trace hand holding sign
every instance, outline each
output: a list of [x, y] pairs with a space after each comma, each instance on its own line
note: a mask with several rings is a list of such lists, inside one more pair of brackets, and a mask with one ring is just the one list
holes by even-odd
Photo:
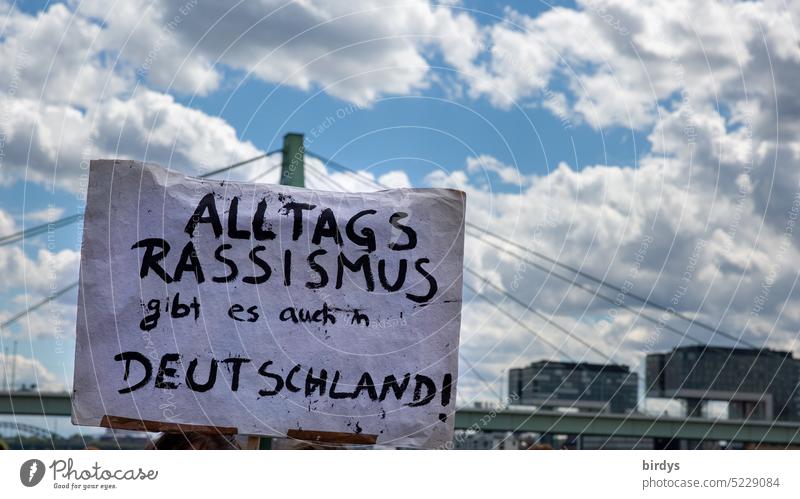
[[94, 161], [91, 167], [81, 267], [73, 420], [76, 424], [100, 425], [104, 419], [128, 418], [175, 424], [232, 428], [241, 433], [280, 436], [308, 430], [374, 435], [379, 443], [425, 447], [439, 446], [452, 436], [460, 318], [465, 196], [459, 191], [436, 189], [406, 189], [364, 194], [328, 193], [278, 186], [198, 180], [135, 162]]

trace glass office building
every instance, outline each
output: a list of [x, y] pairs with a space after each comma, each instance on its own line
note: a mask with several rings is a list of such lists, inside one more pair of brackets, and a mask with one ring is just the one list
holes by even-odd
[[530, 405], [545, 407], [573, 407], [582, 410], [592, 410], [617, 413], [624, 413], [635, 409], [637, 405], [638, 376], [625, 365], [560, 362], [541, 361], [533, 363], [526, 367], [511, 369], [509, 373], [509, 392], [511, 404]]
[[774, 420], [800, 421], [800, 398], [798, 394], [798, 382], [800, 378], [800, 360], [794, 358], [791, 352], [740, 348], [714, 347], [699, 345], [676, 348], [669, 352], [648, 355], [646, 361], [646, 396], [681, 399], [686, 402], [687, 416], [702, 416], [704, 402], [710, 400], [728, 401], [730, 419], [748, 418]]

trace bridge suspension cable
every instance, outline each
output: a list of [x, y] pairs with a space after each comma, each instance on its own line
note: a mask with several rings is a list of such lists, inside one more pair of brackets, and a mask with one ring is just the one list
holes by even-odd
[[81, 214], [74, 214], [55, 221], [50, 223], [46, 223], [27, 229], [22, 230], [15, 233], [0, 237], [0, 247], [12, 244], [27, 238], [31, 237], [72, 224], [82, 219], [83, 215]]
[[[471, 223], [467, 222], [469, 228], [495, 238], [522, 251], [533, 255], [572, 272], [598, 284], [635, 299], [645, 305], [662, 311], [702, 328], [736, 342], [742, 343], [752, 348], [759, 349], [762, 348], [748, 341], [710, 325], [696, 318], [690, 317], [669, 307], [664, 306], [652, 300], [626, 290], [603, 279], [598, 278], [584, 271], [558, 261], [539, 252], [515, 242], [514, 241]], [[530, 264], [534, 265], [530, 260], [514, 255]], [[700, 340], [693, 338], [696, 342]]]
[[281, 152], [281, 150], [277, 149], [236, 163], [205, 173], [199, 176], [201, 178], [206, 178], [243, 166], [252, 163], [256, 161], [267, 157], [274, 154]]
[[[573, 335], [570, 331], [553, 320], [552, 316], [548, 317], [534, 309], [532, 305], [526, 304], [506, 291], [494, 285], [486, 279], [481, 277], [477, 272], [465, 266], [467, 272], [474, 275], [482, 282], [513, 301], [523, 308], [527, 312], [532, 312], [543, 320], [554, 327], [560, 332], [565, 333], [567, 337], [579, 342], [611, 365], [615, 363], [612, 357], [583, 340]], [[462, 285], [477, 297], [485, 301], [496, 310], [510, 319], [524, 330], [528, 332], [558, 353], [562, 358], [577, 364], [576, 360], [557, 345], [553, 343], [522, 321], [520, 317], [515, 316], [503, 308], [485, 292], [480, 291], [465, 281]], [[306, 172], [312, 177], [320, 181], [327, 186], [343, 192], [349, 190], [333, 179], [323, 175], [310, 167]], [[470, 368], [481, 382], [500, 399], [504, 399], [495, 390], [493, 385], [487, 382], [472, 365], [466, 356], [461, 353], [460, 357]], [[550, 401], [553, 395], [549, 395], [545, 400], [545, 404]], [[588, 389], [588, 384], [580, 395], [582, 397]], [[593, 383], [598, 379], [599, 373], [594, 376]], [[614, 396], [622, 388], [620, 387], [615, 391]]]
[[[666, 320], [658, 320], [643, 311], [644, 307], [650, 307], [666, 313], [670, 317], [677, 317], [689, 323], [689, 327], [696, 325], [712, 333], [728, 339], [738, 344], [744, 344], [765, 354], [782, 355], [747, 340], [710, 325], [695, 317], [690, 317], [670, 307], [666, 307], [650, 299], [639, 295], [591, 274], [578, 268], [563, 263], [542, 253], [525, 246], [477, 225], [467, 221], [465, 224], [468, 228], [501, 241], [520, 250], [525, 254], [530, 254], [584, 278], [597, 284], [601, 287], [605, 287], [632, 298], [642, 303], [643, 308], [636, 310], [624, 303], [620, 303], [600, 293], [600, 288], [592, 289], [584, 284], [568, 278], [532, 261], [528, 258], [511, 252], [504, 248], [472, 233], [465, 234], [477, 239], [521, 260], [548, 274], [558, 278], [570, 285], [578, 288], [610, 303], [633, 312], [639, 317], [643, 318], [670, 332], [678, 335], [682, 339], [688, 338], [700, 344], [707, 344], [688, 333], [688, 328], [682, 331], [668, 324]], [[306, 150], [306, 154], [317, 159], [325, 164], [347, 173], [363, 182], [367, 182], [379, 188], [389, 187], [339, 163]], [[604, 356], [601, 351], [592, 348], [592, 350]], [[466, 267], [466, 272], [473, 272]], [[487, 284], [492, 285], [488, 280]]]
[[[696, 318], [690, 317], [685, 314], [660, 304], [655, 301], [632, 292], [580, 269], [564, 263], [489, 230], [467, 221], [466, 226], [473, 230], [494, 238], [559, 267], [619, 293], [623, 293], [647, 306], [661, 311], [704, 329], [712, 333], [717, 334], [730, 340], [760, 350], [764, 348]], [[377, 181], [367, 178], [355, 170], [335, 161], [307, 150], [307, 155], [315, 158], [327, 165], [331, 166], [338, 170], [351, 174], [363, 181], [369, 182], [375, 186], [384, 189], [389, 187]], [[700, 343], [704, 343], [696, 338], [667, 324], [663, 321], [655, 320], [656, 324], [663, 324], [664, 329], [684, 336]], [[590, 288], [583, 287], [573, 279], [566, 279], [569, 284], [585, 290]], [[653, 322], [653, 317], [639, 311], [637, 313], [647, 320]], [[524, 259], [518, 255], [513, 255], [529, 264], [536, 265], [529, 259]], [[607, 297], [596, 292], [591, 293], [607, 301]], [[629, 310], [634, 310], [626, 305], [619, 305]], [[544, 268], [546, 272], [552, 273], [552, 270]], [[473, 233], [468, 235], [476, 237]], [[484, 238], [483, 242], [489, 244]]]
[[[45, 223], [4, 236], [0, 236], [0, 247], [12, 244], [28, 238], [36, 236], [56, 229], [61, 228], [82, 220], [84, 214], [74, 214], [54, 221]], [[278, 150], [274, 150], [258, 156], [217, 169], [200, 175], [199, 178], [207, 178], [251, 163], [282, 151]], [[276, 168], [278, 164], [260, 175], [256, 179], [260, 178]]]
[[[78, 286], [80, 282], [76, 281], [46, 297], [40, 301], [19, 312], [5, 321], [0, 325], [0, 329], [5, 328], [50, 302], [56, 299], [72, 289]], [[281, 165], [274, 165], [263, 172], [248, 180], [248, 182], [252, 182], [265, 176], [278, 168]], [[82, 215], [73, 215], [76, 219], [68, 222], [67, 224], [76, 221], [82, 217]], [[205, 174], [212, 175], [221, 171], [223, 169]], [[232, 166], [241, 166], [247, 162], [242, 162]], [[24, 237], [29, 237], [36, 234], [32, 234]], [[64, 220], [72, 218], [67, 216]], [[49, 224], [44, 224], [45, 228]], [[263, 155], [257, 159], [263, 158]], [[230, 167], [225, 168], [230, 169]]]
[[[465, 265], [464, 270], [475, 277], [486, 286], [487, 286], [514, 302], [525, 310], [534, 314], [547, 324], [551, 325], [557, 330], [573, 340], [578, 342], [602, 358], [613, 363], [612, 357], [588, 343], [584, 340], [574, 335], [566, 328], [557, 323], [553, 318], [545, 315], [493, 283], [487, 279], [483, 277], [476, 271]], [[513, 321], [521, 327], [535, 336], [567, 359], [574, 362], [573, 358], [567, 354], [560, 348], [547, 340], [526, 324], [512, 314], [505, 310], [487, 297], [485, 293], [479, 291], [465, 282], [463, 286], [485, 301], [486, 301], [501, 313]], [[319, 173], [319, 179], [339, 190], [346, 191], [347, 189], [339, 183], [328, 177], [324, 177]]]
[[495, 301], [486, 294], [464, 281], [463, 286], [477, 297], [484, 301], [528, 332], [567, 360], [572, 362], [576, 362], [574, 358], [565, 352], [560, 347], [541, 335], [536, 331], [525, 323], [519, 318], [504, 309]]
[[[666, 323], [628, 305], [614, 300], [600, 292], [543, 266], [521, 255], [514, 253], [494, 242], [475, 234], [475, 232], [491, 237], [584, 278], [641, 302], [645, 306], [657, 309], [695, 325], [733, 341], [757, 349], [761, 348], [753, 343], [677, 311], [670, 307], [666, 307], [650, 299], [641, 296], [580, 269], [569, 265], [470, 222], [465, 223], [472, 232], [466, 234], [521, 260], [551, 275], [598, 298], [635, 313], [639, 316], [662, 327], [666, 330], [702, 344], [699, 339]], [[52, 222], [43, 224], [11, 234], [0, 237], [0, 247], [59, 228], [72, 224], [82, 219], [83, 214], [75, 214]], [[330, 166], [351, 175], [360, 181], [382, 189], [389, 187], [333, 160], [307, 150], [305, 154], [320, 161], [326, 166]], [[274, 150], [200, 175], [200, 178], [207, 178], [254, 162], [282, 151]], [[27, 310], [11, 319], [17, 320], [28, 313], [76, 286], [77, 282], [70, 285]], [[347, 190], [330, 178], [320, 174], [318, 179], [341, 190]], [[280, 165], [275, 165], [249, 181], [253, 181], [265, 176]]]
[[[479, 381], [500, 400], [504, 399], [504, 396], [496, 390], [495, 386], [483, 377], [477, 369], [463, 353], [459, 352], [459, 358], [464, 362]], [[345, 192], [347, 189], [336, 181], [317, 172], [311, 168], [305, 170], [305, 172], [309, 177], [314, 179], [329, 188]], [[501, 309], [488, 298], [464, 282], [465, 286], [473, 290], [475, 294], [503, 312], [506, 313]], [[563, 353], [557, 346], [553, 345], [532, 330], [528, 329], [530, 331], [541, 340], [551, 346], [557, 351]]]
[[642, 309], [637, 310], [626, 304], [601, 293], [599, 289], [594, 289], [547, 268], [508, 250], [508, 249], [484, 239], [480, 236], [471, 235], [476, 239], [526, 263], [548, 275], [556, 278], [591, 295], [614, 305], [632, 312], [642, 318], [684, 338], [688, 338], [698, 343], [705, 343], [699, 339], [689, 334], [688, 330], [682, 331], [648, 314], [644, 313]]
[[[492, 282], [465, 265], [464, 270], [495, 291], [538, 317], [546, 323], [552, 326], [557, 330], [573, 340], [579, 343], [609, 362], [614, 363], [611, 356], [595, 347], [581, 338], [575, 335], [565, 327], [559, 324], [550, 317], [540, 312], [531, 306]], [[518, 324], [523, 325], [518, 319], [514, 319]], [[504, 310], [500, 309], [504, 314], [508, 314]]]
[[77, 281], [76, 281], [52, 294], [47, 296], [42, 300], [9, 318], [0, 324], [0, 330], [5, 328], [46, 304], [56, 299], [79, 285]]
[[496, 396], [501, 400], [505, 398], [501, 393], [497, 391], [493, 384], [489, 383], [480, 373], [474, 365], [470, 362], [466, 356], [460, 353], [459, 357], [466, 363], [468, 367], [471, 371], [476, 377], [480, 381]]
[[[553, 318], [545, 315], [493, 283], [480, 275], [476, 271], [465, 265], [464, 270], [473, 275], [482, 283], [519, 305], [526, 311], [534, 314], [546, 323], [551, 325], [559, 331], [565, 334], [570, 338], [580, 343], [604, 359], [613, 363], [611, 356], [603, 352], [580, 338], [575, 336], [566, 328], [557, 323]], [[497, 310], [559, 353], [570, 361], [575, 361], [559, 347], [546, 339], [518, 318], [501, 307], [484, 293], [465, 282], [464, 287], [491, 305]], [[329, 177], [325, 177], [317, 172], [310, 170], [313, 176], [327, 185], [342, 191], [347, 190], [344, 186]]]

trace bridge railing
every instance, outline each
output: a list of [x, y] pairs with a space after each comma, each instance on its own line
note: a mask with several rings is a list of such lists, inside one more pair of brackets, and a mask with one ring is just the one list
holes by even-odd
[[[461, 408], [456, 410], [455, 427], [460, 430], [528, 432], [573, 435], [585, 435], [719, 441], [784, 445], [800, 445], [800, 424], [760, 420], [735, 420], [653, 416], [644, 414], [626, 414], [566, 412], [526, 409]], [[71, 416], [71, 401], [68, 393], [24, 392], [0, 392], [0, 414], [35, 416]]]

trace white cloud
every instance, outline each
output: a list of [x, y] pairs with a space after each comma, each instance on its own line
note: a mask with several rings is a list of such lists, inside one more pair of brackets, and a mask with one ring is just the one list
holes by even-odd
[[[767, 221], [750, 191], [740, 197], [731, 177], [722, 179], [715, 175], [719, 162], [685, 162], [655, 153], [642, 158], [638, 167], [597, 165], [576, 171], [564, 163], [547, 175], [528, 177], [529, 185], [520, 193], [486, 191], [480, 179], [461, 171], [431, 174], [426, 180], [434, 186], [463, 188], [468, 192], [468, 221], [532, 249], [620, 285], [630, 282], [630, 291], [712, 324], [753, 344], [796, 351], [800, 317], [791, 311], [800, 307], [792, 262], [800, 258], [792, 217], [800, 216], [800, 197]], [[473, 238], [467, 238], [466, 265], [492, 280], [585, 340], [609, 354], [612, 360], [640, 369], [646, 351], [672, 348], [681, 339], [636, 315], [569, 286], [552, 276]], [[558, 355], [540, 342], [530, 346], [529, 334], [477, 300], [465, 302], [464, 313], [465, 354], [492, 367], [488, 372], [540, 358], [569, 357], [596, 361], [603, 359], [529, 313], [520, 318], [553, 341], [567, 341]], [[707, 115], [697, 117], [698, 134], [714, 137], [709, 146], [724, 144], [716, 154], [728, 155], [724, 145], [731, 142], [729, 134], [715, 125], [722, 118], [709, 110]], [[719, 344], [733, 344], [694, 326], [689, 334]], [[513, 314], [523, 314], [523, 309], [490, 290], [489, 294]], [[661, 124], [668, 128], [679, 127], [682, 121], [668, 112]], [[670, 155], [677, 155], [682, 145], [678, 139], [667, 148]], [[529, 258], [550, 270], [551, 264], [529, 254]], [[623, 302], [638, 309], [640, 304], [628, 295]], [[488, 393], [474, 378], [470, 388]], [[468, 274], [465, 279], [477, 288], [482, 284]], [[570, 273], [555, 266], [551, 271], [573, 278]], [[668, 323], [681, 329], [687, 325], [674, 319]], [[644, 312], [659, 319], [661, 312], [651, 309]], [[726, 167], [740, 172], [743, 165], [732, 163]], [[604, 290], [605, 295], [615, 300], [617, 293]], [[800, 193], [796, 181], [790, 189]], [[520, 255], [520, 249], [507, 247]]]
[[330, 170], [321, 161], [315, 158], [306, 157], [306, 184], [309, 188], [330, 191], [355, 192], [371, 192], [388, 188], [402, 188], [411, 186], [410, 180], [404, 171], [397, 170], [388, 172], [378, 177], [372, 172], [365, 170], [360, 170], [353, 173]]
[[16, 232], [15, 227], [15, 222], [13, 217], [8, 213], [0, 209], [0, 235], [6, 235], [11, 234]]
[[171, 96], [147, 90], [135, 92], [129, 100], [114, 99], [100, 106], [92, 118], [97, 130], [103, 130], [93, 140], [97, 148], [105, 154], [154, 162], [195, 173], [258, 155], [262, 152], [250, 143], [238, 141], [234, 128], [220, 118], [210, 116], [200, 111], [177, 104]]
[[[80, 252], [70, 249], [55, 250], [52, 245], [54, 241], [48, 235], [42, 236], [42, 246], [28, 247], [26, 252], [21, 244], [14, 244], [0, 247], [0, 274], [4, 276], [3, 284], [6, 292], [20, 291], [11, 299], [6, 301], [0, 309], [0, 322], [4, 322], [19, 312], [28, 308], [72, 283], [77, 281], [80, 256]], [[18, 337], [43, 338], [52, 339], [56, 337], [64, 338], [73, 336], [75, 315], [75, 292], [65, 294], [2, 330], [3, 335], [11, 333]], [[5, 235], [17, 231], [12, 216], [0, 208], [0, 234]], [[30, 220], [41, 214], [30, 213], [25, 216]], [[48, 221], [51, 214], [41, 213]]]
[[0, 6], [4, 22], [3, 36], [0, 40], [0, 57], [5, 63], [0, 73], [0, 89], [8, 96], [22, 97], [45, 103], [65, 103], [77, 106], [87, 107], [107, 96], [115, 95], [129, 87], [129, 82], [124, 73], [105, 63], [102, 54], [103, 47], [97, 44], [102, 28], [97, 24], [74, 14], [64, 4], [53, 4], [45, 11], [30, 15], [8, 6]]
[[5, 286], [12, 289], [18, 287], [24, 288], [36, 293], [45, 294], [77, 280], [80, 255], [78, 251], [67, 249], [56, 251], [52, 251], [42, 248], [37, 251], [35, 257], [28, 256], [18, 245], [0, 247], [0, 273], [5, 276], [4, 281]]
[[[796, 350], [800, 303], [791, 262], [800, 257], [794, 221], [800, 209], [800, 143], [797, 138], [800, 109], [792, 84], [800, 74], [800, 44], [784, 6], [770, 2], [686, 4], [622, 1], [585, 1], [576, 9], [556, 8], [534, 17], [507, 10], [505, 20], [483, 30], [490, 50], [463, 66], [469, 93], [504, 108], [520, 104], [546, 107], [558, 117], [601, 129], [618, 126], [647, 132], [651, 150], [633, 165], [561, 165], [546, 175], [529, 177], [522, 193], [488, 192], [478, 174], [477, 157], [462, 171], [432, 173], [426, 180], [433, 185], [467, 189], [469, 221], [570, 264], [620, 284], [629, 279], [634, 293], [651, 298], [743, 338], [751, 344]], [[509, 289], [596, 345], [604, 345], [619, 360], [639, 367], [647, 348], [666, 349], [678, 344], [678, 338], [629, 312], [611, 306], [470, 238], [467, 250], [467, 264]], [[476, 362], [491, 344], [511, 342], [505, 353], [500, 351], [484, 359], [496, 372], [500, 366], [519, 363], [514, 354], [527, 346], [527, 335], [504, 322], [497, 312], [486, 311], [491, 317], [484, 326], [465, 321], [465, 335], [478, 331], [490, 339], [469, 356]], [[693, 326], [690, 334], [722, 344], [732, 343]], [[531, 357], [548, 357], [553, 354], [541, 346]], [[548, 338], [561, 338], [564, 334], [544, 326]], [[474, 378], [470, 388], [486, 392]], [[628, 296], [625, 304], [640, 306]]]
[[572, 95], [570, 110], [575, 119], [599, 128], [617, 125], [642, 130], [658, 121], [658, 106], [664, 103], [677, 104], [681, 91], [688, 90], [684, 96], [695, 104], [723, 98], [733, 105], [745, 99], [763, 101], [766, 105], [772, 96], [770, 58], [765, 56], [764, 46], [768, 47], [779, 69], [795, 71], [800, 54], [790, 16], [780, 4], [755, 2], [745, 3], [707, 2], [700, 6], [693, 2], [650, 2], [643, 4], [634, 0], [585, 0], [576, 9], [556, 7], [532, 18], [507, 8], [504, 19], [482, 29], [486, 51], [458, 60], [457, 68], [463, 72], [472, 96], [483, 96], [499, 107], [507, 108], [514, 104], [542, 100], [561, 109], [566, 102], [560, 97], [557, 103], [543, 97], [564, 80]]
[[[33, 16], [8, 7], [8, 27], [0, 44], [0, 53], [15, 63], [0, 71], [0, 101], [4, 145], [0, 181], [8, 183], [24, 176], [27, 180], [80, 193], [85, 188], [87, 159], [101, 157], [122, 157], [156, 162], [194, 174], [260, 154], [260, 150], [249, 142], [239, 140], [235, 130], [223, 120], [177, 103], [173, 97], [134, 84], [138, 76], [156, 86], [183, 92], [205, 93], [219, 86], [221, 75], [214, 64], [250, 71], [264, 80], [307, 88], [313, 85], [325, 87], [328, 93], [363, 105], [387, 93], [406, 93], [425, 85], [428, 66], [420, 51], [438, 37], [437, 28], [453, 23], [466, 30], [472, 22], [467, 16], [453, 16], [448, 9], [419, 1], [401, 7], [380, 3], [364, 6], [337, 4], [244, 4], [222, 16], [213, 15], [218, 4], [127, 3], [111, 8], [107, 3], [82, 2], [71, 10], [59, 3]], [[386, 179], [399, 185], [409, 184], [396, 173]], [[454, 25], [447, 31], [453, 36], [464, 36]], [[332, 174], [332, 179], [347, 182], [346, 175]], [[304, 34], [289, 43], [283, 43], [299, 32]]]
[[190, 173], [195, 174], [258, 155], [262, 152], [251, 143], [238, 140], [234, 129], [223, 120], [176, 103], [173, 97], [145, 89], [141, 89], [128, 99], [114, 98], [101, 102], [83, 113], [68, 105], [41, 104], [29, 99], [1, 99], [7, 118], [5, 160], [8, 165], [3, 174], [5, 181], [24, 176], [29, 180], [51, 185], [54, 180], [56, 185], [76, 193], [82, 192], [85, 187], [88, 159], [121, 157], [154, 162]]
[[59, 375], [47, 369], [40, 361], [20, 355], [14, 356], [0, 352], [0, 375], [5, 383], [11, 384], [12, 380], [12, 371], [14, 371], [14, 382], [17, 387], [22, 384], [29, 386], [34, 384], [38, 390], [45, 391], [65, 391], [66, 385]]
[[382, 175], [377, 179], [378, 183], [389, 188], [409, 188], [413, 186], [406, 172], [401, 170], [394, 170], [396, 171], [391, 171]]
[[247, 72], [262, 80], [307, 90], [316, 86], [337, 97], [359, 104], [368, 104], [384, 94], [405, 94], [425, 86], [429, 65], [423, 54], [427, 46], [446, 45], [445, 55], [452, 60], [466, 60], [475, 54], [468, 43], [455, 43], [454, 40], [469, 40], [469, 34], [477, 29], [469, 15], [455, 15], [447, 6], [434, 6], [426, 0], [414, 0], [400, 4], [381, 0], [366, 2], [289, 2], [266, 0], [259, 2], [243, 2], [232, 6], [216, 2], [128, 2], [123, 6], [110, 6], [104, 2], [79, 2], [76, 7], [79, 14], [103, 19], [108, 28], [100, 35], [100, 44], [120, 54], [154, 85], [189, 93], [206, 93], [218, 87], [225, 67]]
[[[469, 221], [617, 283], [630, 279], [632, 291], [669, 305], [760, 344], [792, 349], [800, 323], [792, 263], [800, 257], [791, 220], [800, 182], [800, 109], [795, 91], [800, 72], [800, 47], [792, 22], [800, 12], [787, 13], [780, 3], [584, 1], [575, 8], [554, 8], [534, 17], [507, 9], [502, 19], [479, 25], [474, 14], [419, 0], [405, 3], [279, 2], [246, 2], [229, 11], [219, 4], [82, 2], [71, 10], [58, 4], [34, 16], [9, 8], [0, 54], [9, 64], [0, 69], [0, 125], [4, 139], [0, 182], [22, 178], [79, 192], [85, 180], [81, 160], [99, 156], [124, 156], [156, 162], [194, 173], [259, 154], [259, 148], [238, 138], [235, 130], [222, 120], [190, 108], [147, 86], [189, 95], [210, 93], [225, 83], [227, 72], [243, 72], [271, 83], [313, 89], [365, 106], [385, 95], [418, 92], [433, 82], [432, 57], [439, 54], [457, 73], [437, 78], [453, 96], [466, 95], [504, 109], [518, 105], [544, 107], [561, 119], [603, 130], [608, 127], [629, 127], [645, 134], [652, 148], [633, 165], [561, 164], [546, 175], [519, 177], [516, 168], [487, 155], [470, 158], [462, 169], [430, 173], [427, 183], [468, 190]], [[467, 264], [514, 292], [619, 360], [637, 366], [651, 341], [656, 349], [674, 346], [676, 339], [628, 311], [610, 312], [614, 308], [472, 239], [467, 246]], [[488, 377], [513, 364], [554, 354], [480, 301], [465, 305], [464, 352]], [[44, 294], [55, 276], [66, 279], [77, 266], [77, 252], [42, 252], [32, 257], [12, 248], [0, 250], [0, 271], [12, 277], [9, 286], [25, 285]], [[346, 175], [310, 159], [309, 187], [324, 189], [373, 190], [375, 180], [394, 186], [410, 185], [406, 173]], [[249, 180], [277, 163], [271, 157], [231, 173], [230, 178]], [[521, 188], [515, 192], [492, 192], [480, 178], [485, 171]], [[562, 349], [574, 358], [589, 355], [584, 346], [566, 339]], [[549, 339], [565, 340], [553, 327], [535, 324]], [[0, 229], [16, 230], [15, 221], [0, 211]], [[477, 395], [483, 389], [473, 378], [461, 394]], [[277, 181], [277, 169], [259, 181]]]
[[[78, 291], [76, 287], [22, 317], [4, 331], [7, 344], [9, 337], [30, 339], [51, 340], [55, 341], [56, 347], [74, 339], [76, 324], [76, 303]], [[21, 294], [16, 296], [12, 303], [14, 313], [28, 309], [56, 292], [67, 283], [53, 283], [52, 288], [45, 294]], [[13, 312], [0, 312], [0, 319], [7, 320]]]
[[[261, 151], [250, 143], [239, 140], [234, 129], [223, 120], [177, 103], [173, 97], [135, 85], [135, 69], [121, 51], [116, 58], [110, 54], [127, 46], [125, 39], [116, 39], [112, 19], [92, 18], [73, 12], [62, 4], [55, 4], [34, 16], [6, 6], [6, 28], [0, 41], [0, 56], [11, 63], [0, 69], [0, 131], [3, 135], [0, 181], [6, 183], [23, 177], [27, 180], [80, 193], [85, 188], [87, 163], [90, 158], [122, 156], [156, 162], [194, 173], [257, 155]], [[130, 4], [108, 11], [109, 16], [130, 16]], [[136, 54], [134, 42], [145, 43], [137, 37], [131, 43], [131, 51]], [[196, 79], [197, 71], [191, 68], [190, 79]]]
[[467, 170], [470, 174], [480, 173], [482, 176], [486, 176], [488, 171], [497, 175], [503, 183], [514, 184], [520, 185], [524, 183], [526, 179], [517, 167], [505, 164], [493, 156], [483, 154], [476, 157], [471, 157], [467, 158], [466, 166]]
[[[64, 214], [65, 209], [55, 206], [51, 206], [47, 208], [26, 213], [24, 218], [29, 221], [47, 223], [60, 219]], [[0, 233], [4, 234], [7, 232], [0, 232]]]

